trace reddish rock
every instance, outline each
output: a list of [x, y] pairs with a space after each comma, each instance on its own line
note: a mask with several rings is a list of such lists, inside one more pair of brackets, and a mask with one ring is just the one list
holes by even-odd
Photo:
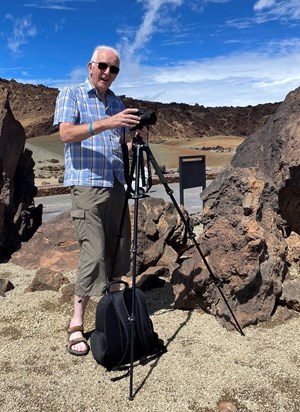
[[76, 269], [79, 257], [79, 251], [77, 241], [71, 219], [70, 210], [59, 215], [52, 220], [42, 224], [33, 237], [26, 243], [22, 244], [21, 249], [12, 255], [12, 262], [21, 266], [27, 269], [32, 269], [47, 268], [57, 272], [64, 272]]
[[[177, 213], [175, 209], [170, 209], [170, 204], [162, 199], [147, 198], [140, 201], [139, 210], [139, 219], [137, 239], [138, 244], [137, 253], [137, 275], [141, 274], [150, 267], [157, 265], [160, 260], [163, 262], [158, 265], [163, 265], [174, 269], [179, 250], [188, 248], [187, 238], [183, 224], [179, 222], [177, 217], [169, 215]], [[34, 235], [27, 243], [23, 243], [21, 249], [14, 253], [11, 258], [12, 262], [28, 269], [32, 269], [47, 268], [57, 272], [65, 272], [77, 269], [79, 254], [78, 245], [70, 214], [70, 210], [59, 215], [55, 218], [42, 224]], [[162, 227], [169, 227], [164, 231], [164, 235], [160, 239], [160, 231]], [[176, 251], [175, 249], [176, 245], [175, 238], [179, 239]], [[133, 205], [130, 209], [133, 216]], [[173, 246], [168, 245], [171, 241]]]
[[[224, 294], [228, 303], [242, 327], [269, 319], [278, 304], [289, 267], [287, 259], [288, 253], [288, 238], [292, 232], [300, 234], [300, 168], [299, 164], [300, 152], [300, 132], [299, 123], [300, 87], [289, 94], [273, 116], [271, 116], [265, 126], [250, 136], [239, 146], [231, 164], [222, 171], [202, 195], [205, 205], [202, 216], [203, 232], [199, 238], [199, 244], [215, 276], [222, 281]], [[216, 316], [220, 323], [228, 329], [233, 329], [234, 325], [226, 306], [209, 274], [204, 272], [204, 263], [200, 260], [197, 252], [194, 248], [191, 260], [180, 267], [174, 275], [173, 280], [177, 307], [187, 306], [190, 299], [193, 305], [196, 301]], [[182, 284], [186, 285], [185, 291]]]
[[235, 404], [231, 402], [223, 401], [225, 402], [220, 402], [218, 405], [218, 412], [238, 412], [238, 410]]
[[49, 290], [57, 291], [64, 285], [69, 283], [69, 281], [62, 273], [58, 273], [53, 271], [48, 268], [40, 268], [36, 273], [34, 278], [32, 282], [25, 290], [25, 292], [29, 292]]

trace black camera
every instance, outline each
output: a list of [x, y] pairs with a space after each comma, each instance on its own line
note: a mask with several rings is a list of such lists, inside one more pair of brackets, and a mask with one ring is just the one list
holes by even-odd
[[134, 113], [135, 115], [140, 117], [140, 121], [138, 125], [131, 129], [134, 130], [140, 130], [145, 126], [153, 125], [156, 123], [157, 119], [156, 113], [154, 112], [145, 112], [142, 110], [137, 111], [139, 112]]

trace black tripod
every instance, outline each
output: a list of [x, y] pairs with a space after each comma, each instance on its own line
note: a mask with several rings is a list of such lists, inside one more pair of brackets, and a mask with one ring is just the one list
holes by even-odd
[[[192, 240], [222, 297], [233, 319], [240, 334], [245, 336], [234, 314], [227, 301], [222, 289], [222, 281], [215, 276], [210, 267], [196, 240], [196, 236], [189, 225], [173, 194], [173, 190], [169, 186], [167, 181], [160, 168], [149, 147], [138, 134], [133, 141], [133, 158], [130, 170], [129, 178], [124, 206], [122, 214], [121, 221], [116, 250], [117, 252], [119, 239], [122, 237], [122, 229], [129, 198], [134, 199], [134, 215], [133, 232], [132, 255], [132, 313], [129, 320], [131, 321], [131, 347], [130, 370], [130, 383], [129, 400], [133, 400], [133, 374], [134, 352], [135, 316], [135, 295], [136, 283], [137, 261], [137, 244], [138, 222], [138, 211], [139, 199], [147, 196], [143, 187], [147, 185], [146, 192], [151, 186], [151, 173], [146, 180], [145, 172], [144, 153], [147, 155], [147, 164], [152, 165], [159, 178], [160, 182], [164, 185], [166, 192], [170, 197], [186, 228], [188, 235]], [[132, 181], [136, 181], [133, 189], [132, 185]], [[139, 185], [141, 180], [142, 186]]]

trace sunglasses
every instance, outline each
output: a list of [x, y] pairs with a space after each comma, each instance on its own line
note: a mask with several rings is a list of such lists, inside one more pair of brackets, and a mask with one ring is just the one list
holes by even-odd
[[111, 73], [114, 74], [118, 74], [120, 70], [120, 68], [114, 65], [111, 65], [111, 66], [104, 62], [93, 62], [91, 63], [97, 64], [99, 70], [105, 70], [109, 67]]

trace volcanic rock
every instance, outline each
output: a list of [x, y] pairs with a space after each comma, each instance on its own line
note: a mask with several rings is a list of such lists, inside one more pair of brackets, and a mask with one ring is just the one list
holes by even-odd
[[[203, 231], [198, 240], [207, 262], [213, 273], [221, 282], [223, 292], [241, 327], [269, 319], [276, 309], [282, 292], [283, 284], [289, 271], [288, 254], [288, 239], [292, 232], [300, 234], [300, 168], [299, 164], [300, 152], [300, 125], [299, 121], [300, 105], [300, 88], [288, 94], [274, 115], [270, 117], [266, 125], [250, 136], [239, 146], [230, 166], [226, 167], [203, 193], [202, 198], [205, 203], [202, 217]], [[230, 330], [235, 326], [226, 306], [226, 302], [220, 295], [213, 278], [194, 248], [190, 261], [186, 261], [174, 274], [173, 280], [177, 307], [194, 307], [199, 306], [216, 316], [220, 323]], [[286, 300], [295, 302], [295, 296]], [[300, 301], [299, 292], [296, 299]]]
[[[139, 200], [138, 221], [138, 233], [134, 233], [134, 225], [132, 225], [132, 238], [137, 241], [136, 256], [136, 277], [146, 272], [143, 280], [138, 280], [142, 284], [151, 273], [154, 277], [171, 275], [177, 266], [176, 263], [178, 256], [190, 246], [189, 240], [183, 223], [179, 217], [174, 205], [161, 199], [149, 198]], [[68, 272], [76, 269], [78, 264], [79, 252], [77, 241], [71, 218], [70, 211], [66, 211], [55, 218], [41, 225], [34, 235], [27, 243], [23, 243], [21, 248], [12, 255], [11, 261], [27, 269], [48, 269], [55, 272]], [[133, 223], [134, 206], [130, 206], [130, 214]], [[148, 284], [158, 282], [147, 280]], [[152, 266], [160, 266], [155, 271]], [[130, 271], [127, 276], [132, 276]], [[183, 208], [183, 213], [187, 213]]]
[[0, 296], [5, 297], [5, 293], [9, 291], [14, 289], [14, 286], [10, 280], [5, 278], [0, 278]]
[[58, 291], [62, 286], [69, 283], [69, 281], [62, 273], [58, 273], [51, 270], [47, 268], [41, 268], [36, 272], [35, 276], [30, 285], [26, 288], [25, 292], [30, 292], [48, 290]]
[[72, 224], [70, 211], [66, 211], [50, 221], [42, 224], [31, 239], [26, 243], [24, 243], [20, 249], [12, 255], [12, 262], [17, 264], [27, 269], [35, 269], [46, 268], [56, 272], [70, 271], [76, 269], [79, 257], [79, 252], [75, 232]]
[[20, 245], [22, 241], [27, 241], [39, 225], [41, 221], [42, 208], [35, 208], [34, 203], [34, 197], [36, 193], [36, 188], [34, 185], [34, 178], [32, 153], [24, 148], [26, 136], [23, 127], [14, 117], [10, 108], [9, 101], [9, 94], [7, 89], [0, 86], [0, 258], [9, 257]]

